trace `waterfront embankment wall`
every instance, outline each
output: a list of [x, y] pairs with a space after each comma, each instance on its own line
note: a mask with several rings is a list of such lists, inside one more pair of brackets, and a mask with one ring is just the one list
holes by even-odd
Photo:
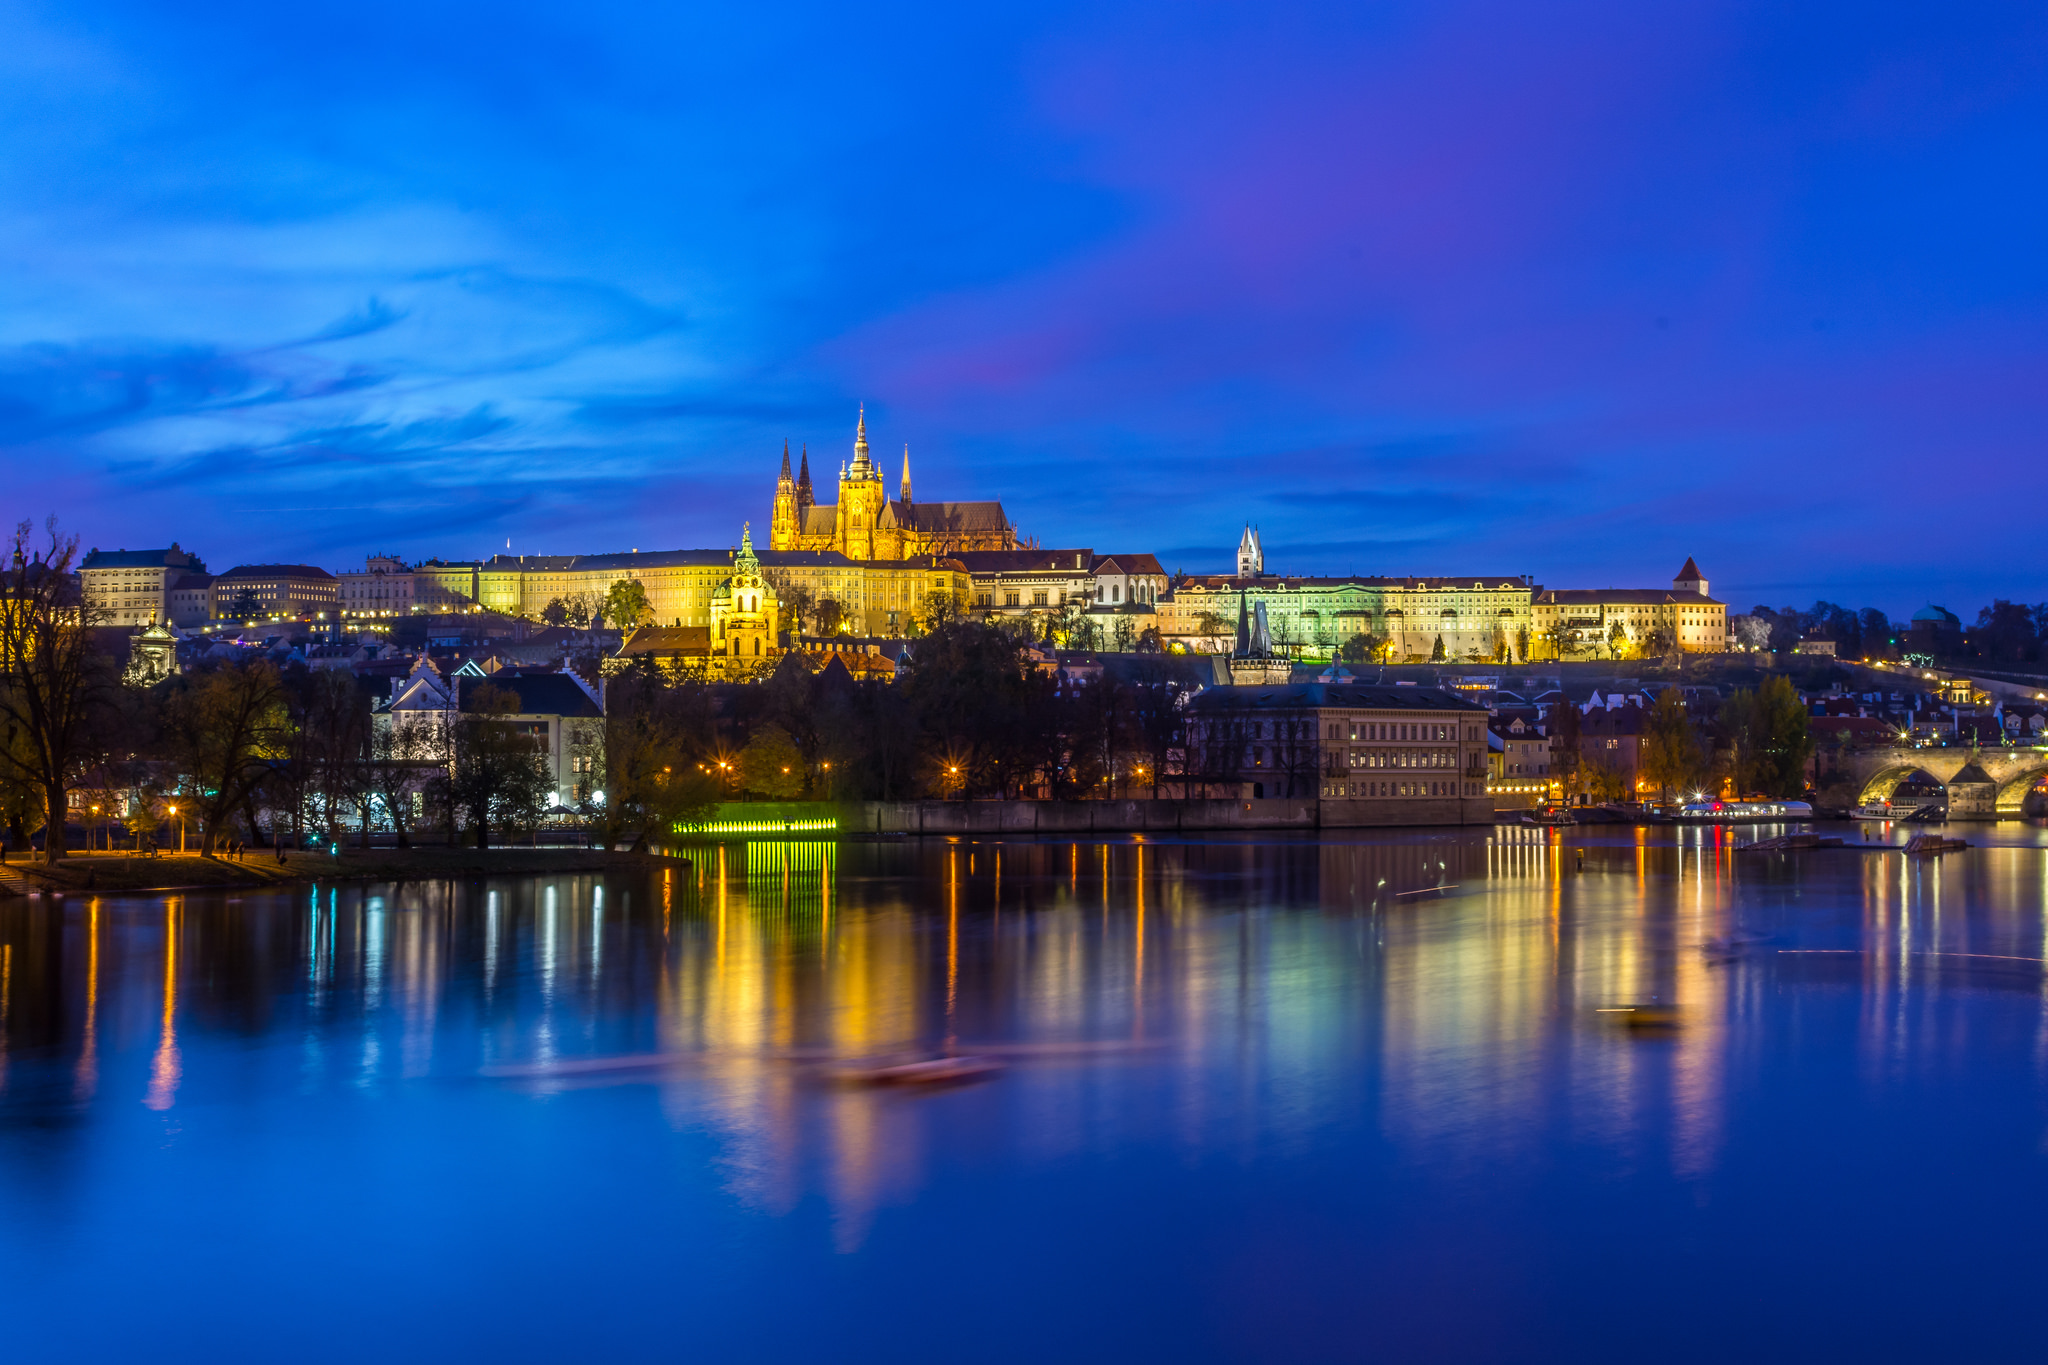
[[1269, 798], [1188, 800], [846, 802], [838, 805], [841, 832], [923, 834], [1056, 834], [1292, 830], [1492, 824], [1495, 819], [1492, 798], [1460, 798], [1365, 801]]

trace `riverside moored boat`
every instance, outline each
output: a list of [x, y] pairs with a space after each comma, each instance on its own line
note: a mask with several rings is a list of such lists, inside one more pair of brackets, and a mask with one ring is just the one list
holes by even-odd
[[1780, 822], [1794, 820], [1812, 820], [1814, 810], [1806, 801], [1704, 801], [1681, 806], [1677, 817], [1680, 821], [1715, 823]]

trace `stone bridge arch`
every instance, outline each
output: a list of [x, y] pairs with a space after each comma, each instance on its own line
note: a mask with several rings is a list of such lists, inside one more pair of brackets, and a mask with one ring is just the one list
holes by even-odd
[[1857, 804], [1870, 804], [1887, 800], [1895, 788], [1916, 770], [1923, 771], [1946, 787], [1963, 767], [1974, 760], [1997, 785], [1997, 811], [2006, 814], [2019, 814], [2034, 784], [2048, 774], [2048, 748], [1997, 748], [1973, 750], [1967, 747], [1917, 747], [1893, 744], [1855, 751], [1846, 765], [1858, 792]]
[[[1857, 805], [1871, 805], [1889, 801], [1892, 794], [1901, 783], [1922, 770], [1922, 765], [1911, 761], [1895, 764], [1872, 775], [1862, 783], [1857, 800]], [[1935, 774], [1930, 774], [1940, 780], [1946, 785], [1946, 780]]]
[[2038, 766], [2024, 770], [2007, 780], [2002, 781], [1997, 791], [1996, 809], [2000, 815], [2020, 815], [2026, 813], [2027, 798], [2037, 783], [2048, 776], [2048, 762], [2044, 762]]

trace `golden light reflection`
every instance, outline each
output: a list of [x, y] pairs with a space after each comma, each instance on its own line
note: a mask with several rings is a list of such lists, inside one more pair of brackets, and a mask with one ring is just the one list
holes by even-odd
[[[836, 1246], [857, 1248], [890, 1206], [919, 1189], [934, 1134], [1002, 1145], [1050, 1163], [1119, 1142], [1151, 1123], [1195, 1158], [1218, 1151], [1289, 1152], [1370, 1121], [1376, 1139], [1420, 1161], [1482, 1163], [1522, 1158], [1564, 1139], [1692, 1181], [1712, 1174], [1728, 1143], [1730, 1097], [1785, 1003], [1781, 951], [1813, 920], [1783, 892], [1796, 874], [1860, 913], [1861, 943], [1800, 970], [1861, 991], [1850, 1027], [1874, 1080], [1966, 1044], [1968, 1017], [1933, 1028], [1928, 989], [1969, 972], [2028, 972], [2047, 1058], [2048, 850], [1978, 850], [1937, 867], [1892, 853], [1845, 852], [1796, 868], [1736, 851], [1727, 832], [1502, 829], [1354, 844], [1090, 840], [1099, 886], [1079, 888], [1079, 840], [1005, 841], [991, 855], [990, 898], [976, 893], [966, 843], [769, 843], [704, 848], [681, 870], [629, 888], [573, 878], [509, 880], [487, 888], [319, 889], [308, 933], [269, 978], [276, 918], [210, 898], [164, 904], [162, 969], [121, 935], [156, 932], [94, 902], [70, 924], [69, 956], [42, 908], [0, 907], [0, 1080], [61, 1029], [87, 1102], [116, 1065], [122, 1020], [159, 1014], [145, 1104], [169, 1110], [190, 1068], [198, 1084], [215, 1022], [300, 991], [304, 1084], [444, 1074], [471, 1061], [569, 1064], [611, 1051], [671, 1059], [605, 1081], [653, 1085], [677, 1128], [712, 1134], [732, 1193], [770, 1212], [796, 1209], [808, 1197], [830, 1205]], [[844, 1084], [826, 1068], [1008, 1048], [990, 1089], [941, 1096]], [[1616, 1024], [1613, 1014], [1652, 1002], [1676, 1018], [1654, 1037]], [[1131, 1107], [1109, 1067], [1141, 1068], [1159, 1104]], [[293, 892], [293, 926], [305, 925], [306, 892]]]
[[167, 1110], [173, 1105], [182, 1074], [175, 1023], [176, 1019], [181, 898], [174, 897], [167, 900], [164, 911], [164, 966], [159, 1045], [152, 1062], [150, 1082], [144, 1102], [148, 1108], [159, 1111]]
[[7, 1083], [10, 1049], [11, 991], [13, 970], [13, 944], [0, 945], [0, 1092], [4, 1092]]
[[957, 849], [949, 848], [947, 852], [948, 931], [946, 1002], [947, 1035], [949, 1040], [956, 1036], [954, 1027], [957, 1003], [958, 963], [959, 887]]
[[1143, 1005], [1145, 949], [1145, 891], [1146, 879], [1143, 842], [1138, 841], [1135, 851], [1133, 984], [1133, 997], [1132, 1010], [1134, 1035], [1143, 1036]]
[[87, 918], [87, 977], [86, 1002], [82, 1041], [74, 1088], [74, 1097], [81, 1102], [88, 1100], [96, 1093], [98, 1077], [98, 1029], [100, 970], [100, 901], [96, 897], [89, 903]]

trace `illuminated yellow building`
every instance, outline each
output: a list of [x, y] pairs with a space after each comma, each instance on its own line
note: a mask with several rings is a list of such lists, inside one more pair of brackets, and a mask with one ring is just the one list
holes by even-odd
[[914, 502], [906, 446], [898, 499], [887, 498], [883, 473], [870, 456], [863, 413], [858, 421], [853, 459], [839, 471], [837, 504], [815, 504], [806, 450], [802, 453], [800, 472], [793, 477], [786, 446], [772, 508], [770, 547], [773, 551], [816, 551], [836, 553], [854, 561], [893, 561], [925, 556], [942, 556], [969, 550], [1013, 550], [1018, 540], [999, 502]]
[[1669, 589], [1560, 589], [1538, 593], [1531, 607], [1535, 628], [1534, 657], [1555, 659], [1579, 656], [1661, 654], [1672, 649], [1690, 653], [1717, 653], [1726, 651], [1726, 606], [1707, 595], [1707, 583], [1690, 556]]
[[[615, 582], [639, 581], [647, 599], [651, 625], [713, 627], [715, 593], [734, 573], [739, 550], [682, 550], [577, 556], [498, 556], [475, 562], [428, 561], [414, 567], [415, 597], [422, 610], [446, 612], [476, 608], [538, 620], [551, 601], [580, 601], [596, 611]], [[898, 637], [924, 618], [931, 593], [945, 594], [964, 613], [969, 600], [970, 574], [955, 561], [927, 556], [887, 562], [856, 562], [834, 552], [770, 550], [754, 555], [761, 575], [781, 601], [777, 629], [792, 629], [788, 600], [792, 588], [806, 591], [816, 605], [831, 601], [840, 607], [842, 630], [856, 635]]]

